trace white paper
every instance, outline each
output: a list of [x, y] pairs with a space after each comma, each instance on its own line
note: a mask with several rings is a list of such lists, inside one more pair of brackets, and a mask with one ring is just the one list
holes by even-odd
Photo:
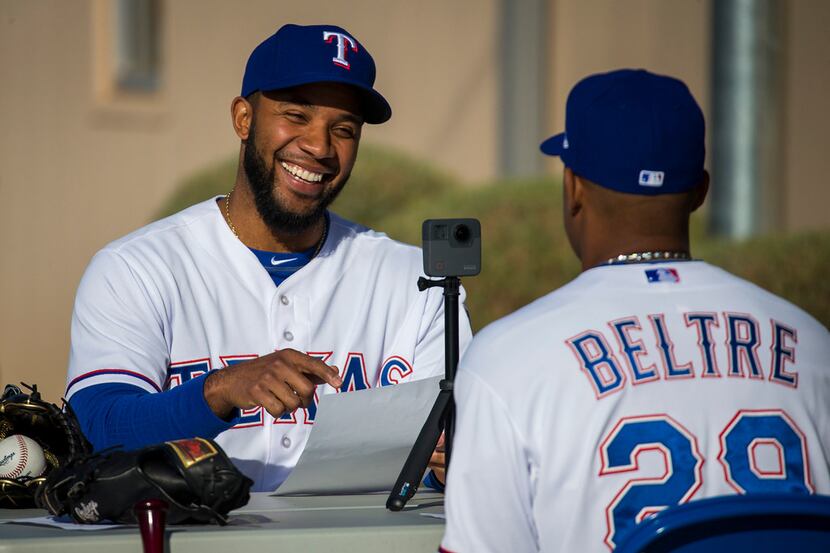
[[38, 517], [2, 520], [1, 523], [15, 523], [32, 524], [59, 528], [66, 530], [81, 531], [104, 530], [129, 527], [129, 525], [109, 522], [104, 522], [93, 524], [83, 524], [75, 523], [72, 519], [67, 516], [58, 517], [52, 516]]
[[326, 394], [320, 400], [314, 426], [296, 467], [277, 491], [277, 495], [294, 494], [323, 494], [376, 492], [391, 490], [412, 447], [439, 393], [439, 383], [442, 377], [438, 376], [413, 382], [340, 394]]

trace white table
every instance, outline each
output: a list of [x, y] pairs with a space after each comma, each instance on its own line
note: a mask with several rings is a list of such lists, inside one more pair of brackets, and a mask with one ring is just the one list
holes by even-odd
[[[230, 513], [230, 522], [227, 526], [207, 525], [186, 525], [166, 526], [166, 551], [170, 553], [261, 553], [272, 552], [334, 553], [342, 551], [379, 552], [436, 552], [443, 532], [444, 520], [423, 514], [443, 513], [443, 495], [430, 491], [418, 492], [402, 512], [391, 512], [385, 509], [387, 494], [299, 497], [274, 497], [267, 493], [254, 493], [246, 506]], [[40, 526], [2, 523], [0, 527], [0, 553], [14, 552], [39, 553], [79, 553], [142, 552], [141, 540], [137, 526], [95, 531], [72, 531]], [[0, 521], [46, 515], [45, 511], [0, 509]]]

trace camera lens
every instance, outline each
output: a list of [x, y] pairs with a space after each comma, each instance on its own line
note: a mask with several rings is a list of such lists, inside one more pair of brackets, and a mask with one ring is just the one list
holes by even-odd
[[458, 224], [453, 230], [453, 237], [460, 243], [467, 243], [471, 238], [471, 232], [469, 227], [465, 224]]

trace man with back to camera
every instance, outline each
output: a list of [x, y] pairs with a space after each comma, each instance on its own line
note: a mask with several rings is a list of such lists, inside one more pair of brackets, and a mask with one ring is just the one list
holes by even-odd
[[689, 244], [689, 216], [704, 200], [710, 179], [704, 168], [704, 119], [699, 107], [682, 81], [640, 70], [621, 70], [587, 77], [574, 87], [567, 100], [565, 133], [551, 137], [540, 146], [544, 153], [561, 157], [564, 164], [563, 191], [564, 227], [584, 271], [575, 280], [479, 332], [461, 362], [455, 384], [458, 424], [447, 482], [447, 525], [441, 551], [609, 551], [643, 518], [668, 506], [710, 496], [759, 492], [830, 493], [830, 336], [822, 325], [791, 303], [691, 256]]
[[[96, 450], [118, 444], [131, 449], [162, 441], [195, 436], [215, 438], [241, 470], [256, 481], [253, 490], [274, 490], [287, 476], [300, 456], [315, 418], [319, 394], [351, 391], [443, 374], [443, 301], [440, 292], [419, 293], [416, 283], [423, 270], [420, 251], [326, 211], [346, 183], [356, 159], [363, 123], [380, 124], [392, 116], [388, 102], [374, 88], [375, 62], [361, 43], [341, 27], [285, 25], [255, 49], [247, 62], [241, 93], [231, 104], [232, 124], [241, 141], [239, 167], [233, 189], [227, 195], [202, 202], [109, 244], [94, 256], [79, 286], [72, 321], [72, 339], [66, 395]], [[462, 349], [472, 337], [466, 314], [459, 325]]]

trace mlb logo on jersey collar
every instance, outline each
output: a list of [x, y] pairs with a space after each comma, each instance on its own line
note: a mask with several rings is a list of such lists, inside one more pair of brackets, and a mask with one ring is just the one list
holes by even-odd
[[680, 277], [678, 271], [673, 268], [657, 268], [655, 269], [649, 269], [645, 270], [646, 277], [649, 283], [657, 283], [661, 282], [680, 283]]

